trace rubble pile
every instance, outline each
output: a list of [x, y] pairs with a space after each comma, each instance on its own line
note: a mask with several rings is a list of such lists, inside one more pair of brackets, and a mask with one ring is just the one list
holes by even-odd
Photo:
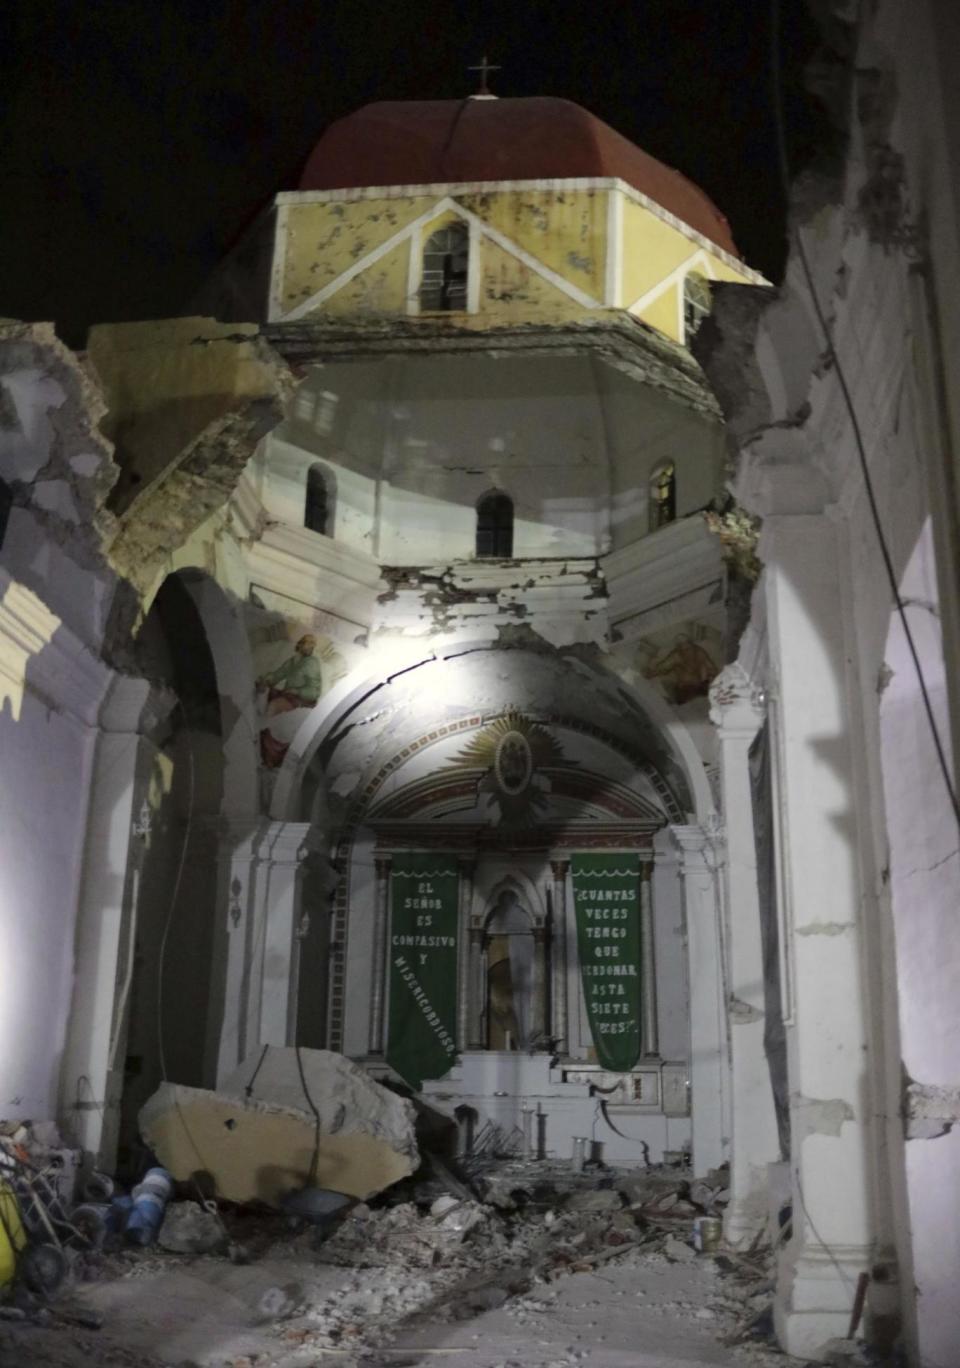
[[[438, 1178], [408, 1183], [377, 1204], [358, 1203], [320, 1244], [307, 1230], [269, 1245], [270, 1258], [295, 1260], [309, 1253], [314, 1265], [343, 1272], [325, 1296], [303, 1295], [287, 1304], [285, 1337], [315, 1351], [384, 1347], [401, 1327], [462, 1321], [504, 1306], [523, 1317], [550, 1304], [550, 1285], [572, 1274], [594, 1272], [615, 1262], [648, 1258], [666, 1263], [696, 1261], [690, 1219], [704, 1208], [689, 1196], [693, 1185], [676, 1170], [618, 1171], [595, 1165], [593, 1172], [575, 1173], [568, 1162], [484, 1160], [469, 1166], [466, 1178], [477, 1196], [465, 1198], [446, 1190]], [[724, 1177], [719, 1173], [696, 1187], [697, 1198], [718, 1212]], [[733, 1294], [721, 1300], [716, 1315], [739, 1327], [745, 1307]]]
[[[0, 1364], [33, 1362], [67, 1368], [146, 1368], [182, 1362], [216, 1368], [303, 1368], [328, 1352], [369, 1364], [419, 1332], [468, 1335], [470, 1321], [499, 1316], [509, 1333], [545, 1333], [581, 1274], [627, 1298], [642, 1279], [675, 1289], [645, 1311], [710, 1326], [711, 1340], [763, 1358], [769, 1337], [772, 1282], [770, 1249], [739, 1253], [719, 1248], [722, 1212], [728, 1195], [724, 1170], [695, 1179], [681, 1166], [618, 1170], [604, 1164], [475, 1154], [451, 1171], [437, 1154], [416, 1147], [414, 1107], [335, 1055], [277, 1050], [245, 1067], [217, 1094], [203, 1094], [189, 1122], [218, 1194], [215, 1201], [196, 1186], [196, 1162], [177, 1139], [174, 1119], [191, 1089], [162, 1090], [145, 1109], [143, 1131], [166, 1167], [149, 1168], [128, 1194], [115, 1189], [111, 1178], [85, 1169], [50, 1126], [0, 1127], [0, 1206], [8, 1247], [6, 1270], [0, 1261]], [[277, 1152], [273, 1129], [266, 1150], [251, 1140], [250, 1115], [295, 1118], [301, 1137], [289, 1151]], [[224, 1201], [225, 1192], [267, 1193], [267, 1200]], [[300, 1108], [304, 1084], [321, 1123]]]

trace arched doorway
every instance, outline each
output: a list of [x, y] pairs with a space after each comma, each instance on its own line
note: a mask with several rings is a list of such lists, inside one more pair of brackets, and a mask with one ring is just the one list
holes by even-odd
[[117, 1139], [120, 1168], [138, 1163], [138, 1111], [163, 1078], [193, 1086], [213, 1086], [222, 1013], [223, 929], [216, 915], [219, 897], [218, 824], [222, 815], [250, 810], [255, 759], [254, 735], [240, 708], [230, 709], [230, 694], [242, 691], [243, 657], [227, 660], [229, 611], [221, 590], [204, 575], [189, 570], [169, 576], [160, 587], [137, 638], [138, 662], [162, 703], [141, 741], [135, 788], [137, 817], [131, 849], [125, 921], [117, 972], [110, 1069], [122, 1072]]
[[534, 997], [534, 934], [533, 919], [513, 888], [506, 888], [500, 893], [485, 919], [483, 957], [485, 977], [484, 1007], [487, 1048], [491, 1050], [527, 1050], [542, 1045], [546, 1026]]
[[[495, 651], [487, 645], [419, 663], [394, 665], [381, 681], [350, 679], [322, 700], [310, 719], [314, 735], [296, 737], [275, 791], [275, 814], [305, 822], [341, 873], [325, 933], [329, 972], [300, 956], [296, 1015], [326, 998], [324, 1042], [382, 1074], [396, 1060], [397, 995], [409, 995], [408, 1018], [439, 1061], [433, 1071], [413, 1070], [411, 1085], [475, 1110], [482, 1123], [499, 1109], [505, 1126], [522, 1101], [558, 1086], [577, 1102], [562, 1124], [589, 1125], [590, 1087], [602, 1081], [656, 1151], [680, 1148], [690, 1134], [688, 1076], [691, 1025], [682, 944], [685, 896], [667, 824], [687, 822], [705, 786], [701, 761], [688, 768], [669, 724], [659, 725], [616, 675], [578, 663], [575, 681], [561, 652]], [[597, 913], [595, 942], [576, 914], [576, 854], [613, 884], [586, 883], [588, 905]], [[635, 1042], [617, 1055], [619, 1074], [607, 1072], [597, 1034]], [[629, 1146], [633, 1162], [642, 1152], [626, 1118], [609, 1143]], [[607, 959], [585, 989], [584, 961], [601, 947]], [[630, 956], [618, 942], [625, 908], [634, 940]], [[443, 950], [443, 968], [430, 965], [436, 947]]]

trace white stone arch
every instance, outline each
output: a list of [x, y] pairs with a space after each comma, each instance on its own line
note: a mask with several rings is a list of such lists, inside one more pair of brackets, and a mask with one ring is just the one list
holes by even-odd
[[526, 872], [520, 869], [506, 874], [483, 869], [482, 863], [475, 878], [471, 923], [478, 929], [486, 929], [504, 894], [513, 894], [528, 920], [530, 930], [545, 923], [545, 908], [542, 897], [534, 882]]
[[[504, 969], [508, 964], [507, 982], [513, 984], [509, 994], [509, 1025], [501, 1020], [515, 1040], [512, 1048], [527, 1048], [532, 1039], [548, 1034], [544, 1020], [546, 975], [543, 940], [542, 919], [537, 917], [528, 890], [518, 877], [508, 874], [496, 880], [482, 904], [477, 926], [471, 930], [480, 932], [482, 986], [480, 1003], [473, 1006], [482, 1013], [484, 1035], [490, 1048], [511, 1048], [509, 1043], [497, 1045], [492, 1042], [491, 1033], [494, 1029], [496, 995], [493, 986], [494, 965], [488, 956], [494, 940], [505, 940], [509, 949], [506, 956], [501, 956], [495, 968]], [[501, 909], [507, 899], [512, 899], [505, 925], [499, 922]], [[537, 955], [541, 961], [539, 968], [536, 963]]]
[[212, 656], [221, 706], [221, 722], [223, 729], [224, 775], [221, 815], [228, 818], [255, 817], [258, 811], [259, 791], [257, 750], [258, 728], [255, 712], [254, 671], [248, 636], [242, 618], [242, 609], [210, 575], [199, 569], [185, 568], [175, 572], [197, 611]]
[[[319, 701], [304, 720], [289, 749], [277, 777], [270, 805], [270, 815], [276, 820], [295, 820], [302, 815], [301, 788], [311, 761], [323, 740], [348, 723], [351, 712], [362, 702], [373, 697], [396, 678], [415, 670], [443, 668], [443, 661], [475, 652], [497, 650], [496, 643], [485, 638], [426, 650], [422, 645], [393, 647], [379, 667], [358, 678], [359, 670], [350, 674]], [[609, 671], [629, 688], [644, 712], [666, 738], [687, 780], [695, 808], [688, 816], [691, 821], [703, 822], [715, 813], [714, 799], [702, 760], [689, 731], [655, 687], [635, 671], [617, 672], [610, 664]]]

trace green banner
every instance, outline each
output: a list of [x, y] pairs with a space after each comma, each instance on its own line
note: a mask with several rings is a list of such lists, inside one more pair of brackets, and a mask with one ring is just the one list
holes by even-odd
[[619, 854], [573, 854], [571, 862], [580, 965], [588, 1018], [599, 1063], [607, 1070], [626, 1072], [636, 1064], [641, 1050], [641, 994], [640, 867], [637, 853]]
[[456, 1060], [456, 1046], [459, 915], [459, 871], [455, 860], [443, 854], [407, 854], [394, 856], [391, 874], [391, 918], [389, 960], [389, 999], [387, 1063], [416, 1090], [424, 1080], [444, 1077]]

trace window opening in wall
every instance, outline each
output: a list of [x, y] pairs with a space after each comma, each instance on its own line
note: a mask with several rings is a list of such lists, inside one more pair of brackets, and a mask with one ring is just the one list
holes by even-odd
[[476, 554], [477, 558], [510, 558], [513, 554], [514, 509], [512, 500], [506, 494], [497, 492], [484, 496], [477, 505]]
[[690, 273], [685, 277], [683, 298], [684, 320], [684, 340], [688, 343], [696, 333], [711, 309], [711, 296], [709, 284], [704, 277], [696, 273]]
[[674, 521], [676, 517], [676, 478], [675, 465], [671, 462], [657, 468], [650, 479], [649, 490], [650, 530], [654, 531]]
[[329, 535], [328, 528], [330, 505], [327, 477], [321, 465], [312, 465], [307, 473], [304, 524], [307, 529], [325, 535]]
[[420, 306], [422, 311], [457, 311], [466, 309], [469, 242], [466, 224], [453, 223], [433, 233], [426, 243], [423, 254], [420, 294]]

